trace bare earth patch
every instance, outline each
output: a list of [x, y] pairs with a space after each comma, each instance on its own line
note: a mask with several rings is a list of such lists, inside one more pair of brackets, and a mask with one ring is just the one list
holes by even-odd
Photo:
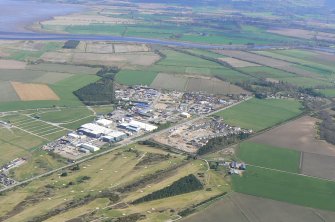
[[329, 222], [333, 221], [335, 214], [334, 212], [323, 211], [277, 201], [257, 197], [235, 193], [234, 194], [216, 203], [204, 210], [188, 218], [180, 221], [185, 222], [202, 222], [223, 221], [246, 222], [270, 222], [268, 221], [279, 222], [319, 222], [325, 221]]
[[315, 125], [317, 121], [317, 119], [307, 116], [303, 117], [280, 126], [262, 134], [257, 136], [250, 139], [250, 141], [263, 144], [266, 144], [278, 147], [285, 147], [294, 149], [299, 151], [317, 154], [335, 157], [335, 146], [326, 142], [326, 141], [316, 139], [317, 134]]
[[0, 58], [0, 69], [13, 69], [22, 70], [26, 68], [26, 63], [24, 62], [13, 60], [1, 60]]
[[27, 101], [46, 100], [59, 100], [59, 98], [47, 85], [41, 84], [19, 83], [21, 82], [11, 82], [11, 83], [15, 90], [18, 95], [22, 101]]
[[227, 63], [232, 66], [236, 68], [253, 67], [262, 66], [258, 64], [257, 64], [244, 61], [237, 59], [226, 57], [224, 58], [219, 58], [219, 60]]
[[335, 180], [335, 157], [309, 153], [303, 153], [302, 168], [302, 173], [307, 175], [324, 178], [326, 179]]

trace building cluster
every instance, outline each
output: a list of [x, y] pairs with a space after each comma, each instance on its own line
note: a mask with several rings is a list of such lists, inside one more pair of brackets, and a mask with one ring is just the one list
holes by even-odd
[[183, 94], [182, 101], [179, 107], [180, 110], [183, 111], [188, 112], [195, 115], [207, 114], [225, 106], [227, 106], [231, 105], [236, 102], [238, 102], [236, 100], [218, 95], [213, 95], [197, 92], [189, 92]]
[[[43, 149], [54, 152], [68, 159], [75, 160], [81, 158], [86, 155], [99, 151], [101, 147], [125, 140], [129, 140], [136, 136], [140, 136], [158, 129], [157, 125], [168, 123], [174, 123], [179, 122], [184, 119], [206, 114], [223, 107], [233, 104], [238, 101], [231, 98], [218, 95], [210, 95], [202, 93], [189, 93], [174, 91], [162, 91], [147, 87], [139, 86], [126, 87], [120, 85], [115, 92], [115, 96], [118, 101], [115, 111], [100, 116], [93, 122], [84, 124], [75, 131], [63, 137], [44, 146]], [[186, 126], [186, 128], [180, 131], [179, 140], [177, 137], [179, 129], [167, 136], [164, 143], [176, 145], [180, 143], [184, 144], [184, 150], [190, 152], [194, 152], [200, 147], [204, 145], [210, 139], [219, 136], [240, 131], [242, 130], [233, 128], [222, 123], [216, 126], [209, 121], [203, 124], [197, 130], [192, 126]]]
[[212, 117], [197, 121], [191, 124], [186, 124], [172, 129], [168, 132], [161, 135], [156, 136], [154, 139], [158, 142], [177, 148], [190, 153], [194, 153], [201, 147], [207, 144], [209, 140], [214, 138], [221, 137], [227, 137], [235, 135], [238, 135], [242, 133], [247, 134], [251, 134], [253, 130], [243, 129], [239, 128], [241, 127], [236, 127], [226, 124], [222, 118]]
[[233, 161], [228, 164], [229, 168], [228, 174], [233, 175], [233, 174], [242, 175], [243, 173], [247, 168], [247, 167], [245, 163], [241, 163], [234, 161]]
[[10, 178], [5, 174], [4, 173], [0, 173], [0, 184], [4, 185], [5, 186], [11, 186], [15, 184], [16, 182], [16, 181]]
[[16, 158], [10, 162], [0, 167], [0, 184], [1, 184], [5, 186], [10, 186], [16, 183], [16, 181], [8, 177], [9, 170], [20, 166], [26, 163], [26, 159], [22, 158]]
[[144, 101], [148, 103], [149, 104], [151, 104], [159, 97], [160, 93], [159, 91], [154, 89], [142, 86], [135, 86], [133, 87], [126, 87], [115, 91], [115, 96], [117, 100], [126, 101]]
[[[138, 121], [130, 117], [126, 117], [124, 113], [118, 117], [114, 117], [113, 113], [109, 113], [103, 118], [98, 119], [93, 122], [84, 124], [75, 131], [69, 133], [65, 136], [44, 146], [43, 149], [45, 150], [54, 152], [68, 159], [75, 160], [81, 158], [86, 155], [99, 151], [104, 145], [109, 144], [116, 143], [136, 135], [140, 135], [157, 129], [157, 126], [147, 123]], [[116, 122], [112, 120], [113, 118], [118, 120]], [[117, 110], [116, 113], [120, 113]]]

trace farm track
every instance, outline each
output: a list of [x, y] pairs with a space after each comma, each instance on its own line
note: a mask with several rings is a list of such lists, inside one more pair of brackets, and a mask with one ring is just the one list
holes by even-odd
[[253, 167], [276, 172], [289, 174], [293, 175], [306, 177], [309, 178], [321, 180], [331, 182], [335, 182], [335, 180], [329, 179], [313, 176], [308, 175], [299, 173], [290, 172], [282, 170], [260, 166], [259, 165], [249, 164], [247, 163], [248, 166], [252, 166]]

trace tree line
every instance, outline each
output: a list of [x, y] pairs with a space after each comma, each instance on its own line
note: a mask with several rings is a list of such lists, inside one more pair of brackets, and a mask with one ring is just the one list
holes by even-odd
[[241, 140], [246, 139], [249, 135], [249, 134], [241, 132], [240, 134], [213, 138], [208, 141], [206, 145], [202, 146], [197, 152], [198, 155], [202, 155], [218, 150], [235, 143]]
[[138, 199], [133, 202], [133, 204], [137, 204], [149, 201], [158, 200], [156, 199], [161, 199], [174, 196], [199, 190], [203, 190], [203, 184], [199, 181], [197, 177], [192, 174], [189, 175], [178, 180], [173, 183], [169, 186]]
[[333, 117], [326, 111], [321, 111], [319, 114], [319, 116], [322, 121], [319, 127], [320, 134], [320, 138], [323, 139], [332, 144], [335, 144], [335, 124], [333, 120]]

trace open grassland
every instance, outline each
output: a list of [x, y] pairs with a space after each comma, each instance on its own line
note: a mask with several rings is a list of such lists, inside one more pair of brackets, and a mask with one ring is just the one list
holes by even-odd
[[223, 56], [217, 53], [210, 51], [199, 49], [191, 49], [187, 50], [187, 51], [200, 56], [206, 56], [212, 58], [219, 59], [217, 58], [222, 58]]
[[261, 168], [257, 167], [249, 166], [248, 169], [243, 176], [234, 176], [232, 179], [233, 189], [238, 192], [247, 194], [286, 202], [314, 208], [335, 211], [335, 201], [332, 195], [335, 188], [335, 182], [332, 182], [314, 178], [268, 169]]
[[95, 68], [84, 66], [77, 65], [63, 64], [43, 63], [39, 63], [41, 64], [29, 65], [25, 69], [37, 71], [41, 71], [61, 73], [79, 74], [94, 75], [99, 71], [99, 68]]
[[157, 76], [157, 72], [142, 70], [144, 71], [136, 70], [121, 70], [116, 76], [116, 81], [119, 83], [127, 85], [145, 85], [149, 86], [156, 77]]
[[34, 115], [38, 115], [41, 119], [42, 120], [55, 123], [60, 123], [64, 124], [70, 122], [93, 115], [92, 111], [88, 109], [85, 107], [77, 107], [79, 108], [74, 107], [72, 107], [67, 108], [62, 108], [44, 111], [40, 111]]
[[325, 96], [331, 98], [335, 97], [335, 89], [330, 88], [328, 89], [322, 89], [316, 90]]
[[28, 116], [30, 115], [9, 115], [2, 118], [5, 119], [3, 120], [9, 121], [14, 127], [22, 130], [30, 134], [38, 137], [42, 139], [47, 141], [56, 139], [66, 134], [68, 130], [68, 129], [54, 125], [51, 124], [38, 119], [34, 118], [34, 115]]
[[10, 171], [10, 176], [15, 179], [20, 181], [40, 174], [61, 166], [64, 164], [63, 160], [59, 160], [52, 157], [45, 152], [40, 150], [40, 147], [48, 141], [38, 136], [33, 135], [27, 132], [23, 129], [19, 129], [14, 127], [9, 129], [4, 128], [0, 128], [0, 150], [2, 154], [0, 157], [0, 165], [5, 164], [17, 158], [24, 158], [28, 161], [21, 166]]
[[238, 151], [238, 156], [240, 159], [248, 164], [259, 166], [292, 172], [297, 173], [299, 172], [300, 152], [294, 150], [282, 148], [275, 147], [267, 145], [249, 142], [244, 142], [240, 144]]
[[233, 194], [216, 203], [204, 210], [181, 221], [184, 222], [193, 222], [216, 221], [220, 221], [224, 218], [225, 221], [244, 222], [260, 222], [277, 221], [312, 222], [332, 222], [335, 215], [335, 213], [327, 211], [319, 210], [287, 203], [262, 198], [238, 193], [233, 193]]
[[16, 41], [12, 44], [8, 45], [9, 44], [3, 45], [2, 44], [1, 48], [4, 48], [9, 54], [10, 55], [4, 58], [9, 59], [23, 61], [38, 59], [45, 53], [47, 52], [54, 51], [61, 48], [63, 46], [63, 42], [44, 42], [46, 43], [38, 42], [34, 43], [34, 42], [25, 41], [21, 41], [18, 45]]
[[302, 87], [308, 88], [311, 87], [322, 87], [327, 86], [327, 87], [332, 85], [332, 83], [328, 81], [322, 80], [306, 77], [301, 77], [297, 76], [299, 77], [285, 77], [278, 80], [285, 82]]
[[[96, 159], [80, 164], [80, 170], [75, 171], [67, 170], [69, 176], [61, 177], [56, 174], [31, 182], [30, 184], [15, 191], [11, 191], [4, 194], [0, 200], [0, 204], [7, 204], [0, 209], [0, 214], [9, 221], [27, 221], [35, 216], [40, 215], [76, 199], [89, 195], [97, 195], [103, 190], [111, 190], [121, 188], [142, 178], [165, 169], [171, 168], [183, 163], [180, 167], [170, 171], [163, 176], [147, 182], [141, 185], [135, 187], [129, 191], [121, 191], [121, 196], [120, 203], [124, 203], [167, 186], [173, 182], [190, 173], [205, 173], [206, 175], [203, 181], [206, 187], [212, 188], [212, 192], [204, 190], [177, 196], [162, 200], [136, 205], [123, 204], [125, 207], [112, 207], [113, 203], [106, 198], [98, 198], [88, 202], [80, 206], [61, 213], [48, 219], [48, 221], [64, 221], [76, 218], [86, 213], [94, 211], [97, 217], [111, 218], [134, 213], [140, 213], [148, 216], [145, 221], [159, 221], [159, 217], [169, 219], [176, 218], [176, 212], [183, 208], [202, 201], [221, 193], [229, 191], [229, 187], [222, 177], [215, 172], [210, 172], [206, 173], [207, 166], [203, 161], [197, 160], [198, 161], [185, 162], [184, 157], [176, 154], [170, 154], [169, 158], [163, 160], [151, 162], [145, 161], [146, 155], [152, 154], [167, 155], [168, 153], [164, 151], [145, 146], [137, 145], [131, 145], [136, 150], [129, 150], [129, 148], [125, 148], [100, 157]], [[21, 204], [26, 199], [24, 208], [14, 207]], [[82, 182], [77, 182], [84, 176], [89, 178]], [[47, 187], [53, 187], [50, 193], [46, 192], [49, 188]], [[154, 202], [156, 210], [151, 208]], [[32, 200], [38, 198], [38, 202]]]
[[44, 140], [38, 137], [30, 135], [21, 130], [13, 128], [9, 129], [5, 128], [0, 128], [0, 144], [1, 142], [0, 149], [2, 154], [0, 158], [0, 165], [2, 165], [16, 158], [29, 156], [29, 151], [30, 149], [40, 145], [44, 142]]
[[256, 77], [261, 78], [273, 78], [279, 80], [282, 78], [287, 77], [292, 77], [297, 78], [297, 76], [291, 73], [269, 67], [261, 66], [257, 67], [255, 67], [239, 68], [239, 70], [250, 74]]
[[193, 56], [189, 55], [179, 52], [171, 50], [162, 50], [162, 53], [166, 55], [166, 58], [162, 60], [158, 63], [159, 65], [172, 66], [181, 66], [186, 67], [184, 66], [194, 67], [198, 67], [215, 68], [219, 68], [222, 66], [218, 64], [210, 61], [209, 61]]
[[302, 106], [298, 101], [292, 100], [271, 99], [263, 100], [256, 99], [252, 99], [231, 108], [223, 111], [216, 114], [224, 118], [227, 123], [244, 128], [251, 129], [255, 131], [259, 131], [270, 127], [285, 121], [298, 115], [301, 113]]

